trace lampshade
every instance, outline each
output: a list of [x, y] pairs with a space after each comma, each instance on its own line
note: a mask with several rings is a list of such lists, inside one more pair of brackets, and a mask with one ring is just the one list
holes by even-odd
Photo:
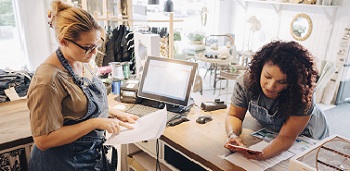
[[260, 21], [255, 17], [257, 16], [251, 16], [247, 21], [250, 25], [250, 30], [254, 32], [259, 31], [261, 27]]
[[148, 4], [151, 5], [158, 5], [159, 4], [159, 0], [148, 0]]
[[173, 7], [174, 9], [173, 4], [174, 3], [170, 0], [167, 0], [166, 2], [165, 0], [164, 7], [164, 12], [173, 12], [174, 11]]

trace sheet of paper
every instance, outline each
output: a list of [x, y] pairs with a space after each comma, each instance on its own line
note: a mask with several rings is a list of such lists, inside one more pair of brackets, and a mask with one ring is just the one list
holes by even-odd
[[[236, 165], [245, 169], [248, 171], [262, 171], [275, 165], [281, 162], [282, 161], [287, 159], [293, 156], [294, 154], [288, 151], [286, 151], [281, 154], [272, 158], [263, 161], [251, 160], [246, 158], [242, 155], [239, 153], [233, 153], [225, 157], [225, 159]], [[265, 141], [262, 141], [249, 147], [251, 149], [257, 150], [261, 150], [265, 148], [269, 143]]]
[[318, 141], [319, 140], [315, 140], [304, 136], [299, 136], [293, 144], [288, 151], [289, 151], [295, 154], [298, 154], [306, 150], [317, 143]]
[[[312, 139], [304, 136], [298, 136], [294, 143], [293, 144], [289, 149], [288, 151], [293, 153], [296, 154], [300, 153], [309, 148], [317, 143], [317, 140]], [[265, 141], [270, 142], [277, 137], [278, 133], [267, 129], [265, 128], [263, 128], [251, 134], [251, 135], [255, 137], [259, 138]]]
[[132, 143], [141, 141], [146, 140], [156, 139], [160, 137], [164, 131], [166, 126], [167, 116], [167, 112], [166, 108], [163, 109], [144, 116], [138, 119], [134, 125], [133, 123], [134, 129], [129, 130], [129, 129], [124, 128], [118, 133], [120, 134], [112, 134], [110, 135], [105, 143], [109, 145], [124, 144]]
[[265, 141], [270, 142], [276, 137], [278, 133], [275, 132], [267, 129], [265, 128], [263, 128], [257, 131], [252, 133], [251, 135], [255, 137], [259, 138]]

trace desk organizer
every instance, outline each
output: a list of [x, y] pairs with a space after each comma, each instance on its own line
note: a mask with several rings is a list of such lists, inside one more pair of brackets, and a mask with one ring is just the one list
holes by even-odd
[[295, 171], [299, 170], [308, 171], [349, 171], [350, 169], [350, 140], [345, 138], [338, 135], [334, 135], [323, 140], [318, 143], [313, 147], [308, 150], [304, 151], [304, 152], [293, 157], [290, 161], [289, 171]]

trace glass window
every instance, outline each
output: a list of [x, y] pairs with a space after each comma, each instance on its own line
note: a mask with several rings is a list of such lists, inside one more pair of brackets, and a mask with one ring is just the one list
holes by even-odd
[[15, 9], [14, 11], [12, 0], [0, 0], [0, 41], [0, 68], [3, 69], [11, 69], [16, 70], [20, 69], [26, 65], [25, 58], [23, 54], [23, 50], [21, 46], [20, 41], [19, 31], [16, 22], [15, 13]]

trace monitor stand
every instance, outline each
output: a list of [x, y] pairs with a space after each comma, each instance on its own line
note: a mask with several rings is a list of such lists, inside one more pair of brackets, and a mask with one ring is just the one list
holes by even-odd
[[175, 105], [166, 103], [153, 100], [142, 98], [139, 103], [140, 104], [147, 106], [154, 107], [154, 108], [163, 109], [166, 104], [167, 110], [167, 111], [177, 113], [183, 113], [189, 111], [192, 106], [193, 106], [194, 102], [195, 101], [191, 98], [190, 98], [187, 106], [179, 105]]

